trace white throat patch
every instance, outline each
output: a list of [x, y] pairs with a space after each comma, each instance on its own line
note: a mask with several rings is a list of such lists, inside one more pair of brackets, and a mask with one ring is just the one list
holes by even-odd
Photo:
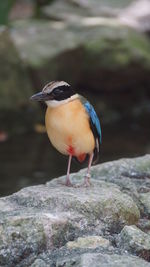
[[55, 108], [53, 107], [55, 107], [65, 104], [74, 100], [78, 98], [79, 97], [78, 94], [76, 94], [72, 96], [71, 97], [64, 100], [59, 101], [55, 100], [49, 100], [44, 102], [47, 104], [47, 106]]

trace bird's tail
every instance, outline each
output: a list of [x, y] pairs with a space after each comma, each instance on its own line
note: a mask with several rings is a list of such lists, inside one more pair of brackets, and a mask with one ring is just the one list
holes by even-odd
[[77, 163], [82, 164], [86, 164], [84, 163], [88, 162], [89, 155], [87, 154], [85, 154], [85, 156], [83, 160], [79, 160], [79, 158], [73, 156], [73, 158]]
[[[98, 162], [99, 158], [100, 150], [100, 143], [99, 138], [96, 138], [95, 143], [95, 147], [93, 152], [94, 154], [92, 165], [94, 165]], [[83, 160], [79, 160], [79, 158], [73, 156], [73, 159], [77, 162], [81, 164], [86, 164], [84, 163], [88, 162], [89, 158], [89, 155], [87, 154], [85, 154], [85, 156]]]

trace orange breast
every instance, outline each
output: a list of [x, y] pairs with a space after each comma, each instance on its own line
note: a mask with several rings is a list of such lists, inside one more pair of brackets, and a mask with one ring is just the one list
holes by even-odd
[[61, 105], [58, 107], [52, 108], [48, 107], [46, 113], [46, 117], [45, 119], [47, 132], [50, 140], [53, 145], [57, 150], [66, 155], [70, 154], [79, 158], [80, 161], [82, 161], [87, 153], [90, 154], [93, 150], [95, 146], [95, 142], [93, 134], [90, 128], [88, 116], [85, 110], [80, 101], [80, 100], [76, 99], [76, 100], [70, 102], [66, 104]]

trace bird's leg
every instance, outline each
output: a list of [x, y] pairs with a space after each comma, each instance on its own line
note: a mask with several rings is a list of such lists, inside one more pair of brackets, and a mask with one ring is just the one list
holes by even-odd
[[73, 186], [70, 180], [70, 169], [71, 165], [72, 155], [69, 155], [68, 165], [67, 170], [66, 181], [65, 185], [68, 186]]
[[89, 160], [87, 172], [85, 178], [84, 176], [84, 181], [83, 185], [87, 187], [91, 185], [90, 178], [91, 177], [90, 172], [91, 167], [93, 159], [94, 153], [92, 153], [89, 158]]

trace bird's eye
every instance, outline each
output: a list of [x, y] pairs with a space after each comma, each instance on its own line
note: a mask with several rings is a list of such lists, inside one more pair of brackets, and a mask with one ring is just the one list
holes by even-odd
[[52, 93], [56, 95], [61, 94], [63, 91], [63, 89], [59, 88], [55, 88]]

